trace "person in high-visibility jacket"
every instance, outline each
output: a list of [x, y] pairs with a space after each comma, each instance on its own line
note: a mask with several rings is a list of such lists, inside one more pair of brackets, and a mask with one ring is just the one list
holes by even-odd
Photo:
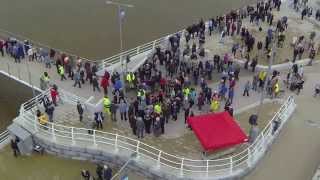
[[278, 81], [277, 81], [274, 86], [274, 96], [277, 97], [280, 91], [280, 87]]
[[50, 78], [47, 72], [43, 72], [45, 73], [40, 77], [40, 89], [43, 90], [47, 90], [49, 86]]
[[219, 100], [215, 99], [214, 98], [211, 102], [210, 108], [212, 112], [217, 112], [218, 111], [220, 107], [220, 103]]
[[143, 89], [139, 89], [137, 93], [137, 97], [142, 100], [146, 99], [145, 98], [145, 90]]
[[48, 119], [48, 117], [39, 110], [37, 110], [36, 114], [39, 122], [41, 126], [45, 129], [47, 129]]
[[64, 74], [65, 74], [64, 67], [61, 65], [59, 65], [58, 70], [59, 70], [59, 74], [61, 77], [61, 81], [66, 80], [66, 78]]
[[111, 105], [111, 101], [110, 100], [106, 95], [103, 100], [104, 110], [104, 111], [107, 115], [111, 115], [110, 109]]
[[159, 116], [162, 112], [162, 109], [160, 104], [158, 102], [154, 107], [154, 112], [158, 114]]
[[135, 79], [135, 75], [131, 72], [127, 73], [126, 79], [128, 83], [130, 88], [133, 88], [133, 83]]
[[190, 89], [187, 87], [183, 89], [183, 91], [185, 99], [188, 99], [190, 93]]
[[258, 75], [259, 81], [259, 88], [263, 88], [265, 81], [267, 73], [264, 71], [260, 71]]

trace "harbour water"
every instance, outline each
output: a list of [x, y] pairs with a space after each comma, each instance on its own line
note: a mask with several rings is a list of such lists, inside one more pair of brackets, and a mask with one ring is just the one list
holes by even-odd
[[[31, 39], [56, 48], [68, 51], [75, 54], [92, 59], [103, 59], [119, 52], [119, 31], [117, 19], [117, 7], [106, 5], [105, 0], [57, 0], [53, 1], [45, 0], [30, 0], [26, 1], [12, 0], [1, 0], [0, 7], [0, 28], [22, 35]], [[127, 9], [126, 16], [124, 21], [123, 32], [124, 49], [129, 49], [171, 33], [178, 31], [193, 23], [198, 22], [200, 18], [208, 19], [220, 15], [229, 10], [241, 7], [249, 3], [254, 2], [254, 0], [196, 0], [122, 0], [116, 2], [128, 3], [134, 5], [134, 8]]]
[[26, 101], [32, 97], [32, 92], [31, 88], [28, 87], [16, 81], [15, 81], [0, 73], [0, 118], [1, 116], [0, 123], [0, 132], [2, 132], [12, 121], [12, 119], [18, 115], [18, 111], [21, 104], [22, 103]]

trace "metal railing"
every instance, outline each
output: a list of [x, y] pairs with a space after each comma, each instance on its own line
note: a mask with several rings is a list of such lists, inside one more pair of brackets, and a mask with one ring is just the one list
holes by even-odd
[[9, 138], [9, 134], [10, 135], [8, 130], [3, 131], [5, 132], [0, 133], [0, 144], [7, 140]]
[[162, 47], [167, 45], [169, 37], [175, 35], [175, 34], [179, 34], [181, 35], [181, 39], [183, 38], [183, 34], [184, 30], [182, 30], [177, 32], [160, 38], [150, 42], [144, 44], [139, 46], [120, 53], [105, 59], [100, 60], [96, 60], [100, 62], [100, 63], [98, 66], [99, 69], [101, 69], [115, 64], [121, 62], [121, 59], [125, 60], [128, 55], [131, 59], [132, 58], [137, 55], [154, 50], [155, 50], [156, 47]]
[[[24, 127], [34, 133], [40, 138], [42, 136], [46, 136], [58, 143], [67, 143], [68, 145], [87, 144], [87, 146], [98, 147], [110, 147], [108, 148], [102, 148], [108, 152], [113, 150], [117, 151], [121, 150], [127, 152], [127, 154], [137, 153], [138, 157], [144, 157], [139, 159], [141, 159], [150, 166], [154, 166], [156, 168], [166, 168], [168, 173], [174, 173], [179, 176], [198, 177], [209, 177], [232, 176], [241, 170], [252, 167], [263, 155], [282, 127], [289, 118], [295, 109], [296, 105], [292, 96], [290, 96], [283, 104], [259, 135], [254, 142], [241, 152], [225, 158], [210, 160], [196, 160], [178, 156], [164, 152], [161, 150], [151, 146], [138, 140], [127, 137], [117, 134], [83, 128], [70, 127], [49, 122], [48, 124], [44, 125], [39, 124], [33, 110], [25, 109], [26, 103], [21, 106], [19, 120], [21, 120]], [[69, 100], [65, 99], [65, 101], [74, 102], [73, 98]], [[40, 97], [35, 97], [32, 101], [36, 101]], [[35, 108], [37, 103], [32, 103]], [[64, 98], [69, 98], [69, 96], [65, 96]]]

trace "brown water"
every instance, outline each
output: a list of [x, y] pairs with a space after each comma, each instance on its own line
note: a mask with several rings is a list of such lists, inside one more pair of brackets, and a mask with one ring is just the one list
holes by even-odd
[[0, 85], [1, 83], [0, 90], [0, 118], [1, 116], [0, 123], [0, 132], [1, 132], [10, 124], [11, 124], [12, 119], [17, 116], [19, 108], [20, 108], [20, 104], [24, 102], [32, 97], [32, 93], [31, 89], [24, 85], [16, 81], [15, 81], [0, 73]]
[[[56, 0], [52, 1], [46, 0], [30, 0], [26, 1], [16, 0], [1, 0], [0, 5], [0, 28], [25, 36], [36, 41], [86, 57], [93, 59], [99, 59], [109, 57], [119, 51], [119, 36], [117, 18], [117, 8], [113, 6], [107, 6], [104, 0]], [[176, 0], [122, 0], [123, 3], [130, 3], [136, 7], [127, 10], [127, 15], [124, 24], [124, 29], [123, 36], [125, 49], [131, 48], [185, 28], [186, 26], [198, 21], [202, 17], [206, 19], [219, 15], [233, 8], [238, 8], [255, 0], [177, 0]]]

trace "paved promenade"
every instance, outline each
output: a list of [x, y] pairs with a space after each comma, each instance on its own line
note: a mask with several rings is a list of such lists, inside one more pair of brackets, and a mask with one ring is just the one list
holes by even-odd
[[297, 109], [293, 115], [292, 120], [289, 121], [283, 129], [280, 135], [271, 148], [271, 149], [258, 165], [257, 168], [244, 180], [260, 180], [271, 179], [294, 180], [306, 180], [311, 179], [320, 162], [319, 149], [320, 151], [320, 128], [319, 110], [320, 106], [320, 97], [314, 98], [312, 96], [315, 83], [320, 83], [320, 71], [319, 73], [320, 65], [318, 64], [311, 68], [305, 68], [305, 74], [307, 81], [301, 94], [295, 97], [297, 104], [298, 104]]

